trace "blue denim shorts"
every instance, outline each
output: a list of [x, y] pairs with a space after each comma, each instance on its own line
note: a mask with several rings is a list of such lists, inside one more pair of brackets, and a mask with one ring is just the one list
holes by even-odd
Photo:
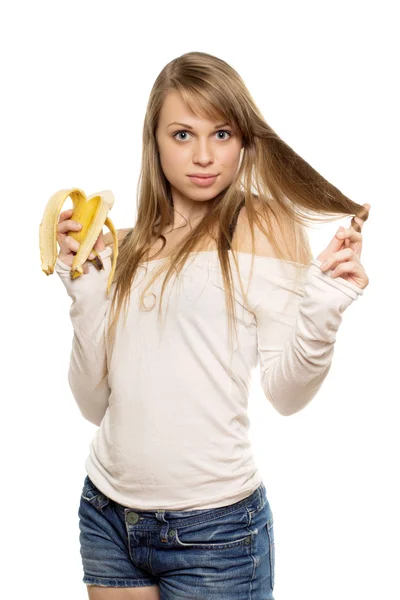
[[274, 600], [275, 546], [274, 540], [273, 517], [263, 482], [250, 496], [233, 504], [216, 508], [184, 511], [171, 511], [167, 510], [145, 511], [129, 508], [115, 502], [100, 491], [86, 475], [81, 495], [79, 508], [80, 550], [84, 574], [83, 582], [88, 585], [125, 588], [155, 585], [159, 585], [161, 600]]

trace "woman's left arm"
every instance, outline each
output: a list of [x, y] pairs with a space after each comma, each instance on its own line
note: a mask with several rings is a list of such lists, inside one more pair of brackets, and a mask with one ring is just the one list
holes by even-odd
[[[256, 306], [257, 330], [261, 383], [265, 395], [281, 415], [288, 416], [299, 411], [309, 403], [319, 390], [331, 367], [337, 333], [345, 310], [361, 295], [369, 280], [359, 260], [361, 249], [361, 234], [352, 228], [344, 231], [344, 243], [337, 233], [326, 249], [317, 258], [312, 260], [305, 272], [305, 278], [299, 286], [293, 286], [292, 277], [282, 263], [282, 275], [275, 274], [270, 283], [266, 282], [265, 290]], [[329, 273], [329, 267], [335, 267], [335, 273]], [[324, 260], [328, 263], [326, 269], [321, 267]]]

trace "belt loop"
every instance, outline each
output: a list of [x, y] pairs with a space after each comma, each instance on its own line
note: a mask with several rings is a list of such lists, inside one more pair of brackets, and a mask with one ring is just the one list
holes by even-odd
[[161, 541], [164, 542], [168, 542], [168, 540], [169, 522], [165, 519], [165, 509], [161, 509], [157, 511], [156, 510], [155, 515], [158, 521], [166, 523], [165, 524], [165, 525], [161, 527], [160, 535], [161, 537]]

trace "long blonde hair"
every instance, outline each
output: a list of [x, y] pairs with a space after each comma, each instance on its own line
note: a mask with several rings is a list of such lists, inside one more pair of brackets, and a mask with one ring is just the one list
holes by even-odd
[[[126, 309], [135, 275], [152, 245], [159, 239], [166, 240], [162, 232], [167, 225], [174, 222], [173, 214], [174, 210], [170, 186], [161, 168], [156, 137], [158, 121], [165, 96], [171, 90], [177, 90], [193, 113], [201, 117], [228, 122], [241, 134], [243, 142], [243, 157], [237, 173], [230, 185], [209, 202], [210, 210], [183, 241], [163, 261], [145, 288], [144, 293], [162, 272], [167, 271], [162, 285], [159, 309], [160, 314], [165, 287], [174, 273], [178, 276], [190, 253], [208, 248], [210, 238], [215, 244], [223, 277], [228, 318], [231, 329], [234, 309], [233, 292], [229, 253], [232, 249], [232, 239], [239, 214], [242, 208], [251, 233], [253, 262], [255, 253], [254, 240], [254, 223], [260, 229], [281, 260], [307, 265], [313, 257], [305, 229], [311, 221], [329, 222], [354, 214], [350, 225], [357, 231], [361, 230], [354, 216], [367, 220], [368, 212], [363, 206], [351, 200], [325, 179], [280, 138], [266, 122], [240, 76], [230, 65], [221, 59], [204, 52], [188, 52], [174, 59], [165, 66], [156, 79], [151, 91], [144, 120], [142, 160], [137, 192], [137, 217], [135, 225], [121, 244], [112, 286], [114, 292], [110, 308], [115, 315], [107, 333], [109, 348], [115, 343], [115, 329], [123, 304]], [[108, 369], [106, 365], [101, 383], [107, 375]]]

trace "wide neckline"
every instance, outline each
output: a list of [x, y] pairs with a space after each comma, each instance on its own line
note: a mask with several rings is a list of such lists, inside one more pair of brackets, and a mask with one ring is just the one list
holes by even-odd
[[[282, 259], [275, 257], [270, 257], [257, 255], [253, 255], [255, 259], [259, 259], [277, 261], [277, 262], [305, 267], [307, 265], [302, 265], [301, 263], [297, 263], [292, 261], [285, 261]], [[206, 250], [194, 252], [189, 252], [187, 256], [196, 255], [202, 255], [206, 256], [213, 255], [218, 258], [218, 252], [217, 248], [212, 250]], [[244, 256], [253, 257], [252, 253], [240, 251], [236, 251], [228, 250], [228, 252], [232, 257], [234, 253], [239, 256], [246, 257]], [[141, 263], [147, 265], [160, 262], [170, 258], [167, 256], [161, 258], [148, 261]]]

